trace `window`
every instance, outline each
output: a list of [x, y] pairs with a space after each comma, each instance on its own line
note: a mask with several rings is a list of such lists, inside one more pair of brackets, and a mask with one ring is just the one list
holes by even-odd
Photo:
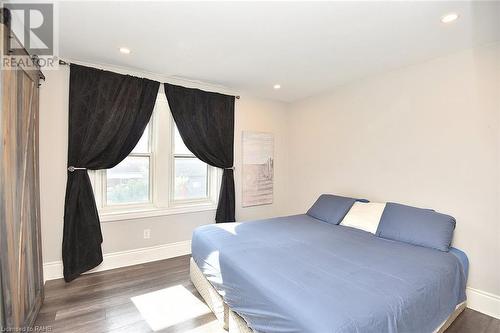
[[178, 130], [174, 124], [174, 145], [173, 149], [174, 181], [174, 191], [173, 196], [176, 201], [200, 199], [206, 199], [208, 195], [208, 165], [196, 158], [185, 145]]
[[106, 205], [138, 204], [151, 203], [151, 163], [150, 126], [148, 125], [143, 135], [131, 154], [127, 157], [119, 164], [111, 169], [103, 171], [106, 176], [106, 182], [105, 201]]
[[165, 215], [186, 212], [215, 209], [216, 205], [221, 174], [218, 169], [210, 166], [196, 158], [185, 145], [173, 121], [163, 90], [160, 90], [152, 117], [140, 140], [132, 152], [119, 164], [112, 169], [90, 172], [96, 200], [102, 221], [107, 221]]

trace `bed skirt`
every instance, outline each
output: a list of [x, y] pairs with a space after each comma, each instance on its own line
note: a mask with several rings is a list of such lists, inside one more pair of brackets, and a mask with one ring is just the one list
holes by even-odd
[[[193, 259], [192, 257], [190, 260], [190, 277], [192, 282], [200, 294], [225, 330], [227, 330], [231, 333], [252, 333], [253, 331], [247, 324], [244, 319], [235, 312], [230, 309], [221, 296], [205, 277]], [[455, 310], [446, 321], [445, 321], [432, 333], [443, 333], [466, 307], [466, 302], [462, 302], [457, 306]]]

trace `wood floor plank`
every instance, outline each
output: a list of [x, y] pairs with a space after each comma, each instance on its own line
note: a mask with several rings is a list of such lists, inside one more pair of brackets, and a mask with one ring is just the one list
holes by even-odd
[[119, 284], [112, 285], [111, 289], [94, 291], [91, 288], [88, 293], [83, 292], [76, 294], [71, 293], [65, 298], [59, 298], [55, 300], [48, 300], [41, 309], [41, 313], [55, 311], [53, 310], [63, 308], [67, 311], [80, 311], [93, 310], [113, 305], [121, 304], [129, 298], [157, 290], [181, 284], [188, 279], [188, 271], [162, 276], [153, 276], [148, 279], [133, 281], [129, 283]]
[[491, 320], [489, 325], [486, 329], [485, 333], [500, 333], [500, 320], [492, 319]]
[[82, 290], [86, 290], [89, 288], [99, 288], [99, 286], [112, 286], [117, 282], [123, 281], [123, 273], [127, 276], [129, 281], [137, 281], [137, 279], [155, 275], [166, 274], [173, 272], [178, 268], [185, 270], [188, 269], [189, 257], [183, 256], [171, 261], [165, 261], [165, 260], [138, 265], [90, 274], [87, 274], [70, 283], [65, 283], [63, 279], [48, 281], [45, 288], [46, 294], [46, 298], [55, 298], [59, 296], [63, 297], [67, 296], [67, 291], [76, 292]]
[[[175, 286], [182, 286], [190, 293], [202, 301], [201, 297], [191, 282], [189, 276], [189, 255], [175, 258], [84, 275], [70, 283], [65, 283], [63, 279], [47, 281], [45, 291], [45, 300], [35, 325], [49, 327], [53, 333], [149, 333], [153, 331], [133, 302], [131, 298]], [[445, 333], [500, 333], [500, 321], [470, 309], [465, 309]], [[182, 332], [199, 333], [228, 333], [221, 328], [213, 313], [206, 313], [162, 329], [155, 332], [166, 333], [178, 333]]]
[[[498, 320], [473, 310], [466, 308], [462, 313], [452, 324], [445, 333], [485, 333], [491, 321], [496, 321], [500, 322], [500, 320]], [[499, 333], [498, 331], [494, 333]]]

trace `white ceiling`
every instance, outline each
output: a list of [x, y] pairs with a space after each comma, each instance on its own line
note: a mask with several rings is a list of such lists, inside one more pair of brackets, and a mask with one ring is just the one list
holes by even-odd
[[[500, 2], [231, 2], [105, 2], [60, 2], [60, 57], [93, 63], [114, 65], [225, 86], [230, 90], [283, 101], [293, 101], [328, 90], [356, 79], [434, 58], [465, 48], [500, 40]], [[440, 22], [440, 16], [453, 11], [461, 16], [454, 24], [445, 25]], [[130, 48], [132, 54], [124, 55], [117, 50], [123, 46]], [[272, 90], [275, 83], [281, 83], [281, 90]]]

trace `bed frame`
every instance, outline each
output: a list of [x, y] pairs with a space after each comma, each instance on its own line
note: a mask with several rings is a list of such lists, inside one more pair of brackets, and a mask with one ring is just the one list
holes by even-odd
[[[200, 294], [225, 330], [227, 330], [231, 333], [253, 333], [253, 331], [247, 324], [243, 318], [235, 312], [231, 310], [217, 291], [209, 282], [203, 274], [193, 259], [191, 257], [190, 262], [190, 277], [192, 282]], [[466, 302], [462, 302], [457, 306], [455, 310], [446, 321], [445, 321], [432, 333], [443, 333], [466, 307]]]

